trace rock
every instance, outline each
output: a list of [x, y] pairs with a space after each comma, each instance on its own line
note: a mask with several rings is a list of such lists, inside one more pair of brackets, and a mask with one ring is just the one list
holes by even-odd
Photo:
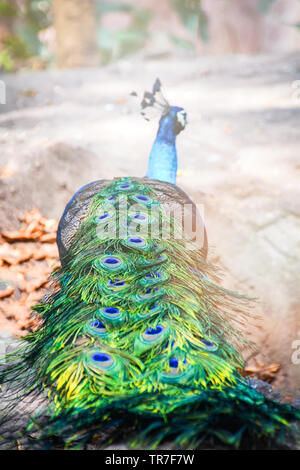
[[300, 410], [300, 397], [296, 398], [295, 398], [292, 403], [292, 404], [295, 408], [299, 408]]
[[268, 383], [258, 379], [250, 379], [248, 384], [258, 392], [268, 398], [272, 400], [280, 402], [281, 400], [281, 395], [280, 391], [276, 390], [273, 390], [272, 386]]

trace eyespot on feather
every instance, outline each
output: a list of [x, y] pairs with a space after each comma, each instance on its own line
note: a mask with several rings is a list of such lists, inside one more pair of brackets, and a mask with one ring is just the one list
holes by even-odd
[[170, 277], [168, 273], [161, 272], [157, 271], [153, 272], [151, 272], [146, 274], [143, 278], [140, 279], [140, 284], [145, 287], [163, 283], [163, 282], [167, 281]]
[[99, 283], [99, 292], [101, 296], [102, 292], [103, 291], [109, 294], [112, 292], [119, 293], [121, 295], [131, 287], [131, 284], [126, 281], [127, 280], [119, 279], [108, 279], [103, 283]]
[[97, 312], [103, 320], [112, 324], [118, 324], [125, 321], [127, 317], [126, 313], [121, 309], [117, 307], [107, 306], [102, 308]]
[[138, 194], [134, 195], [131, 195], [130, 198], [132, 200], [135, 202], [136, 202], [142, 206], [144, 206], [148, 207], [154, 204], [159, 204], [158, 201], [155, 200], [143, 194]]
[[88, 321], [85, 326], [85, 332], [89, 334], [100, 336], [104, 337], [108, 335], [108, 334], [107, 330], [105, 326], [101, 321], [96, 319], [97, 320]]
[[94, 267], [99, 270], [103, 269], [107, 271], [117, 272], [120, 271], [124, 271], [127, 267], [127, 263], [120, 257], [113, 255], [105, 255], [98, 259], [94, 262]]
[[218, 349], [218, 345], [217, 344], [210, 341], [202, 337], [198, 339], [199, 340], [201, 344], [200, 345], [201, 349], [205, 349], [205, 350], [213, 352], [217, 350]]

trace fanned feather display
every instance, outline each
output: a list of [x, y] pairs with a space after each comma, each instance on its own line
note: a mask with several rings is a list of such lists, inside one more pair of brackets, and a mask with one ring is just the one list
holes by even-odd
[[[241, 333], [241, 325], [248, 321], [245, 298], [218, 286], [214, 281], [214, 272], [197, 249], [191, 249], [184, 238], [176, 237], [178, 221], [171, 219], [170, 238], [162, 237], [162, 223], [166, 215], [162, 204], [158, 202], [154, 189], [132, 178], [115, 179], [95, 196], [88, 216], [80, 228], [68, 253], [68, 260], [53, 276], [55, 289], [48, 300], [34, 308], [42, 318], [42, 326], [24, 339], [24, 347], [9, 356], [10, 362], [2, 371], [2, 380], [8, 384], [8, 395], [12, 391], [21, 397], [39, 394], [49, 401], [47, 423], [40, 425], [38, 415], [32, 417], [28, 432], [37, 431], [38, 439], [48, 441], [56, 435], [68, 446], [81, 446], [96, 435], [103, 446], [121, 438], [136, 446], [155, 447], [168, 438], [177, 446], [194, 448], [209, 438], [237, 447], [245, 445], [246, 439], [277, 438], [300, 417], [300, 412], [289, 405], [280, 405], [262, 396], [249, 386], [241, 373], [243, 362], [239, 350], [248, 343]], [[149, 229], [155, 221], [158, 228], [156, 236], [151, 235]], [[114, 223], [117, 234], [112, 238], [110, 230]]]

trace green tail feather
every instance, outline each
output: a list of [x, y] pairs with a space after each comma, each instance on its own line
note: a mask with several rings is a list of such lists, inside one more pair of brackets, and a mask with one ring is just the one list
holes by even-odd
[[[187, 247], [187, 241], [176, 236], [181, 230], [175, 219], [171, 220], [171, 235], [169, 239], [162, 238], [162, 225], [166, 217], [163, 207], [156, 201], [154, 190], [127, 177], [110, 184], [95, 197], [89, 216], [81, 227], [69, 252], [68, 261], [61, 270], [53, 274], [56, 291], [48, 301], [34, 308], [43, 317], [43, 324], [37, 331], [27, 336], [24, 348], [10, 357], [11, 362], [2, 373], [2, 379], [24, 394], [40, 393], [50, 398], [49, 423], [43, 429], [41, 438], [57, 435], [70, 444], [78, 442], [82, 444], [95, 435], [113, 428], [114, 432], [103, 440], [103, 445], [118, 437], [126, 438], [128, 426], [135, 430], [136, 439], [133, 444], [155, 447], [164, 439], [172, 438], [179, 446], [198, 446], [202, 440], [212, 436], [228, 444], [238, 446], [246, 435], [274, 438], [294, 421], [300, 418], [300, 412], [288, 405], [280, 405], [265, 398], [249, 387], [239, 371], [244, 367], [239, 350], [248, 345], [239, 328], [248, 320], [245, 298], [220, 287], [211, 280], [215, 275], [213, 268], [206, 263], [200, 252]], [[154, 237], [147, 232], [155, 225], [157, 232]], [[109, 231], [116, 228], [114, 239]]]

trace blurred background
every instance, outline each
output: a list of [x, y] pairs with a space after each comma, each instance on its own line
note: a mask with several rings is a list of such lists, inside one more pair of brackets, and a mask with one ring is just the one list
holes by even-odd
[[193, 55], [206, 54], [242, 53], [249, 54], [298, 51], [300, 46], [300, 5], [298, 0], [163, 0], [158, 2], [154, 0], [83, 0], [11, 0], [0, 2], [0, 65], [4, 71], [14, 71], [24, 68], [37, 70], [55, 66], [67, 68], [103, 65], [141, 51], [145, 57], [172, 53]]
[[152, 85], [157, 76], [161, 79], [166, 97], [173, 104], [186, 107], [189, 124], [178, 140], [179, 168], [178, 183], [204, 211], [210, 247], [210, 260], [222, 267], [225, 286], [258, 299], [253, 309], [262, 319], [248, 329], [257, 346], [255, 354], [245, 357], [249, 374], [270, 382], [283, 391], [286, 399], [300, 394], [300, 317], [299, 313], [300, 257], [299, 155], [300, 133], [300, 0], [98, 0], [0, 0], [0, 205], [0, 343], [19, 338], [36, 326], [30, 315], [30, 307], [40, 298], [48, 284], [48, 276], [58, 263], [55, 235], [58, 220], [68, 200], [79, 187], [93, 180], [118, 176], [144, 176], [148, 155], [156, 132], [157, 122], [146, 123], [140, 116], [137, 102], [128, 97], [133, 89], [140, 95]]

